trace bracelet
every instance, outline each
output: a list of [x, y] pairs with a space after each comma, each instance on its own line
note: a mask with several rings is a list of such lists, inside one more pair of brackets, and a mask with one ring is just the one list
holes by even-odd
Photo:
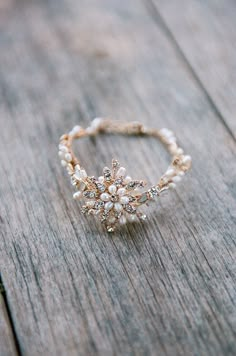
[[[177, 183], [182, 180], [182, 176], [191, 168], [191, 157], [188, 155], [184, 155], [183, 149], [178, 147], [173, 132], [165, 128], [160, 130], [147, 128], [138, 122], [132, 122], [128, 123], [99, 118], [95, 118], [91, 123], [89, 127], [85, 129], [79, 126], [75, 126], [68, 134], [64, 134], [60, 139], [59, 150], [59, 156], [63, 167], [65, 167], [71, 178], [71, 182], [77, 191], [73, 194], [73, 198], [77, 200], [84, 198], [86, 202], [81, 208], [82, 213], [92, 215], [98, 216], [100, 220], [105, 226], [108, 232], [113, 232], [118, 224], [122, 225], [129, 221], [146, 220], [146, 215], [139, 211], [139, 207], [153, 200], [164, 192], [170, 188], [175, 188]], [[157, 184], [143, 192], [146, 183], [142, 180], [135, 180], [126, 174], [126, 169], [120, 166], [119, 161], [113, 158], [111, 169], [106, 166], [103, 170], [103, 175], [97, 178], [87, 175], [86, 171], [81, 165], [72, 150], [72, 143], [75, 138], [80, 138], [88, 136], [94, 136], [100, 133], [153, 136], [157, 138], [166, 146], [172, 157], [172, 162]]]

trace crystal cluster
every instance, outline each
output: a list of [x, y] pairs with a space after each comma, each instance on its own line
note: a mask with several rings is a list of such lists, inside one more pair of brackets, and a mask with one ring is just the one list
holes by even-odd
[[[76, 125], [68, 134], [64, 134], [60, 139], [59, 150], [59, 156], [62, 166], [65, 167], [71, 178], [71, 183], [75, 187], [76, 191], [73, 196], [76, 200], [83, 198], [86, 201], [82, 208], [83, 213], [90, 215], [98, 216], [100, 220], [106, 227], [109, 232], [113, 232], [118, 224], [124, 224], [128, 221], [146, 220], [146, 216], [139, 211], [140, 206], [149, 202], [166, 190], [175, 188], [177, 183], [181, 181], [186, 172], [191, 168], [191, 156], [185, 155], [183, 149], [178, 146], [176, 142], [176, 138], [173, 132], [165, 128], [160, 130], [144, 128], [142, 125], [135, 122], [119, 124], [107, 119], [95, 118], [86, 129]], [[125, 168], [121, 167], [117, 160], [112, 160], [112, 168], [105, 167], [103, 170], [103, 175], [98, 178], [87, 176], [85, 169], [81, 167], [72, 150], [72, 141], [76, 138], [88, 136], [94, 136], [100, 132], [150, 135], [158, 138], [165, 144], [172, 157], [172, 161], [167, 170], [159, 180], [158, 184], [145, 191], [142, 190], [146, 184], [141, 180], [134, 180], [127, 176]]]
[[[82, 197], [86, 199], [86, 203], [82, 208], [82, 212], [86, 214], [98, 216], [101, 222], [105, 224], [106, 228], [110, 232], [114, 231], [117, 224], [124, 224], [128, 221], [132, 221], [145, 220], [147, 216], [138, 211], [138, 207], [158, 195], [158, 190], [154, 187], [147, 192], [141, 193], [142, 188], [145, 186], [145, 182], [141, 180], [134, 180], [127, 176], [125, 168], [120, 166], [119, 162], [116, 160], [112, 160], [112, 169], [105, 167], [103, 170], [103, 176], [101, 176], [97, 179], [93, 177], [86, 177], [86, 179], [77, 179], [79, 190], [74, 194], [74, 198], [77, 199]], [[85, 184], [81, 192], [81, 183], [85, 183]]]

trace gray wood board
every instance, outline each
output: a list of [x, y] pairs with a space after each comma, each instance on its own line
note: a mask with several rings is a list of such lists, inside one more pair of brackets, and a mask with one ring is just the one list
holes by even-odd
[[3, 356], [10, 356], [17, 355], [17, 352], [15, 346], [15, 342], [14, 337], [12, 332], [12, 328], [9, 320], [8, 313], [3, 295], [3, 290], [0, 294], [0, 355]]
[[[235, 160], [236, 148], [235, 141], [212, 106], [206, 94], [166, 33], [151, 16], [146, 2], [105, 0], [63, 1], [55, 2], [21, 1], [18, 5], [8, 2], [1, 12], [0, 53], [1, 183], [0, 187], [1, 211], [0, 268], [21, 353], [25, 355], [221, 355], [235, 355], [235, 331], [236, 325], [235, 302], [235, 278], [236, 164]], [[147, 223], [126, 226], [113, 235], [106, 234], [100, 224], [81, 215], [77, 204], [72, 198], [72, 188], [58, 161], [57, 150], [59, 136], [76, 124], [87, 125], [94, 116], [108, 116], [118, 119], [137, 120], [154, 127], [168, 127], [175, 131], [183, 147], [193, 158], [193, 169], [176, 191], [160, 199], [153, 208], [146, 209], [150, 219]], [[134, 178], [146, 178], [154, 184], [169, 164], [169, 157], [159, 143], [152, 139], [103, 136], [93, 140], [83, 140], [74, 146], [90, 174], [97, 175], [116, 156]]]
[[154, 0], [153, 2], [156, 6], [161, 17], [165, 28], [170, 31], [170, 35], [188, 62], [191, 68], [206, 91], [213, 106], [236, 139], [236, 91], [235, 87], [236, 75], [236, 33], [235, 29], [236, 9], [236, 2], [232, 0], [219, 1], [221, 0], [208, 0], [204, 1], [190, 0], [185, 0], [180, 2], [177, 0], [172, 1]]

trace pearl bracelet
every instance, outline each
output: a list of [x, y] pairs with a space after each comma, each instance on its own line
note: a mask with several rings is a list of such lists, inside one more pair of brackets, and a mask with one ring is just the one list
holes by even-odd
[[[59, 156], [63, 167], [65, 167], [71, 178], [71, 182], [76, 191], [72, 197], [77, 200], [84, 198], [86, 202], [81, 209], [82, 213], [92, 215], [98, 216], [100, 220], [105, 226], [108, 232], [113, 232], [118, 224], [122, 225], [129, 221], [146, 220], [146, 215], [141, 212], [139, 207], [153, 200], [167, 190], [171, 188], [175, 188], [177, 183], [181, 181], [182, 177], [191, 167], [191, 156], [183, 154], [183, 149], [178, 147], [173, 132], [165, 128], [160, 130], [147, 128], [141, 124], [136, 122], [126, 123], [99, 118], [95, 118], [89, 127], [85, 129], [79, 126], [75, 126], [68, 134], [64, 134], [60, 139], [59, 150]], [[112, 160], [112, 168], [105, 167], [103, 170], [103, 175], [97, 178], [93, 176], [88, 176], [85, 169], [81, 166], [79, 161], [74, 154], [72, 150], [72, 143], [74, 139], [89, 136], [93, 136], [99, 133], [116, 133], [132, 135], [142, 135], [155, 137], [165, 144], [172, 157], [172, 161], [167, 170], [156, 185], [145, 191], [143, 189], [146, 183], [142, 180], [135, 180], [126, 175], [126, 169], [120, 166], [119, 162], [115, 159]]]

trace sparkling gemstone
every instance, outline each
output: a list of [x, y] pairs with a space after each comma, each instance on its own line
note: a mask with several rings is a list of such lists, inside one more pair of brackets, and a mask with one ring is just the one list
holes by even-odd
[[96, 191], [85, 191], [83, 194], [86, 198], [91, 199], [95, 198], [96, 196]]

